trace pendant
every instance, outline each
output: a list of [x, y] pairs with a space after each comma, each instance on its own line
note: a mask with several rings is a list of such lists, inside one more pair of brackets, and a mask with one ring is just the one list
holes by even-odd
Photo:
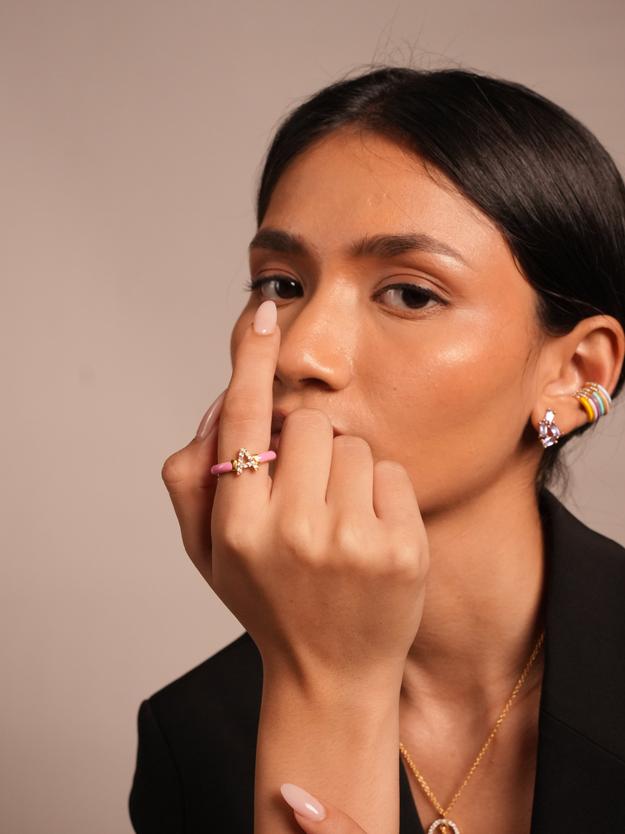
[[432, 823], [428, 830], [427, 834], [432, 834], [436, 829], [441, 828], [449, 827], [455, 834], [460, 834], [458, 826], [450, 819], [446, 818], [439, 818]]

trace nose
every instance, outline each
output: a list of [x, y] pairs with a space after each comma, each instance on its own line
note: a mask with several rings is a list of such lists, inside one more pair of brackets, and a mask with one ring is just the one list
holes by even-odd
[[286, 389], [297, 390], [310, 385], [316, 385], [325, 389], [340, 390], [349, 384], [353, 371], [358, 333], [357, 313], [355, 299], [346, 297], [353, 294], [326, 285], [325, 289], [318, 285], [315, 292], [307, 298], [278, 310], [278, 321], [281, 331], [281, 340], [275, 375], [276, 381]]

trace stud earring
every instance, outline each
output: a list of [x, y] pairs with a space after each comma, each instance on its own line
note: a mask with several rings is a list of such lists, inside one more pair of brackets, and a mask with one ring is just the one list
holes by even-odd
[[544, 418], [539, 422], [539, 431], [538, 436], [544, 447], [546, 448], [551, 446], [557, 444], [562, 432], [554, 421], [555, 413], [552, 409], [548, 409], [545, 414]]

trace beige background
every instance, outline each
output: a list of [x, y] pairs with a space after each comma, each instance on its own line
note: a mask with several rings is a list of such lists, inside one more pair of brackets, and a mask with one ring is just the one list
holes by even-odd
[[[186, 556], [159, 469], [167, 455], [191, 440], [202, 413], [229, 380], [229, 333], [245, 297], [240, 288], [247, 275], [246, 246], [254, 230], [253, 195], [263, 153], [279, 118], [302, 98], [347, 71], [373, 60], [433, 67], [457, 64], [519, 80], [556, 100], [588, 124], [622, 167], [625, 161], [623, 99], [625, 7], [621, 0], [538, 2], [355, 2], [155, 2], [124, 0], [33, 2], [0, 2], [2, 366], [3, 408], [2, 453], [2, 672], [0, 828], [12, 834], [100, 834], [131, 831], [126, 806], [136, 752], [136, 713], [140, 700], [218, 650], [243, 630], [205, 583]], [[625, 544], [624, 409], [619, 407], [571, 454], [574, 478], [567, 504], [586, 522]]]

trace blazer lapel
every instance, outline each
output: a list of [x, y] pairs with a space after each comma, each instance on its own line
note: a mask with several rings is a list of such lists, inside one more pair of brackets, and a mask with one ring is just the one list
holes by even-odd
[[540, 705], [537, 762], [531, 834], [554, 834], [596, 830], [625, 831], [625, 547], [582, 524], [551, 492], [544, 490], [538, 498], [544, 525], [546, 563], [544, 669]]

